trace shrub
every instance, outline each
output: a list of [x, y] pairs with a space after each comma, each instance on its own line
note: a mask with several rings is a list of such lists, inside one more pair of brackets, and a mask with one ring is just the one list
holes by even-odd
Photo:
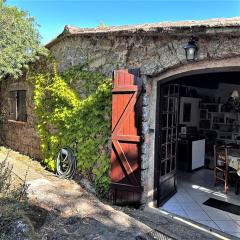
[[5, 199], [8, 201], [11, 201], [21, 203], [26, 203], [28, 199], [27, 196], [27, 186], [26, 181], [21, 182], [16, 186], [13, 185], [12, 180], [12, 174], [13, 176], [12, 167], [7, 161], [7, 157], [4, 161], [0, 162], [0, 197], [2, 201]]
[[14, 185], [12, 178], [13, 173], [12, 168], [7, 161], [7, 157], [4, 161], [0, 162], [0, 239], [24, 239], [25, 237], [29, 239], [35, 239], [35, 233], [32, 225], [30, 221], [26, 216], [25, 212], [28, 206], [27, 201], [28, 201], [27, 194], [27, 188], [26, 181], [21, 182], [16, 185]]

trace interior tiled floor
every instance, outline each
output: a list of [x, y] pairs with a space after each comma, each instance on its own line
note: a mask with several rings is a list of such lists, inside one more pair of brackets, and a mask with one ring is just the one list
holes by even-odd
[[223, 184], [220, 183], [217, 187], [214, 187], [213, 174], [213, 170], [203, 169], [190, 173], [186, 172], [178, 172], [177, 176], [178, 184], [178, 192], [160, 208], [167, 211], [181, 216], [195, 221], [216, 229], [226, 232], [235, 236], [240, 237], [240, 215], [233, 214], [204, 205], [202, 203], [210, 198], [214, 198], [235, 204], [240, 205], [240, 195], [235, 195], [234, 188], [230, 188], [228, 194], [224, 194], [223, 189]]

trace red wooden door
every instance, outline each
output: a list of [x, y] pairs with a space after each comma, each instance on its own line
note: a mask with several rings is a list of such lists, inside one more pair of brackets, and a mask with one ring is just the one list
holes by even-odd
[[111, 191], [113, 198], [115, 204], [135, 204], [140, 203], [141, 193], [141, 180], [140, 176], [141, 171], [140, 158], [141, 137], [142, 109], [142, 81], [138, 76], [137, 71], [123, 70], [114, 71], [112, 95], [112, 143], [111, 166]]

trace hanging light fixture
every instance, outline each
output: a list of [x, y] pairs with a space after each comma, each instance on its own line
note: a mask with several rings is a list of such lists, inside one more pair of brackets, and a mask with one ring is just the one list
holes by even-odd
[[186, 46], [184, 47], [187, 61], [194, 61], [197, 55], [198, 49], [197, 44], [196, 46], [196, 41], [197, 39], [193, 37], [191, 37], [191, 38]]
[[240, 112], [240, 95], [238, 90], [236, 89], [234, 89], [231, 93], [226, 103], [226, 110], [232, 112], [230, 111], [236, 112]]
[[239, 91], [237, 90], [233, 90], [232, 94], [231, 92], [231, 97], [234, 99], [236, 99], [240, 97], [239, 95]]
[[240, 163], [238, 159], [238, 164], [237, 175], [240, 176]]

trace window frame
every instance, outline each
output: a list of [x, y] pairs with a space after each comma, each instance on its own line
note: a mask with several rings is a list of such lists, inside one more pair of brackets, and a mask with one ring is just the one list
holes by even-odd
[[26, 99], [27, 91], [25, 90], [13, 90], [9, 91], [9, 117], [8, 121], [19, 122], [23, 122], [23, 123], [27, 122], [27, 112]]

